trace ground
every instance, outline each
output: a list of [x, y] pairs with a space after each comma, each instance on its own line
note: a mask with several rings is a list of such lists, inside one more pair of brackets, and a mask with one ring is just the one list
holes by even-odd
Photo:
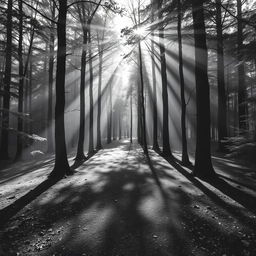
[[182, 167], [178, 161], [164, 159], [154, 151], [149, 150], [149, 158], [145, 157], [142, 150], [136, 143], [132, 145], [126, 140], [113, 143], [98, 152], [78, 168], [74, 175], [56, 182], [46, 179], [53, 166], [53, 158], [17, 164], [0, 170], [0, 220], [1, 224], [0, 239], [0, 255], [71, 255], [130, 256], [205, 255], [256, 255], [256, 172], [254, 167], [224, 158], [220, 155], [213, 157], [214, 166], [219, 178], [210, 182], [203, 181], [192, 176], [190, 169]]

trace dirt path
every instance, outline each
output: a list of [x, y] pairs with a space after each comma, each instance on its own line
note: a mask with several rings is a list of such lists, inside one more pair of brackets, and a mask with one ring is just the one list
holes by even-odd
[[[142, 255], [160, 256], [173, 255], [256, 255], [256, 217], [253, 206], [242, 197], [247, 196], [252, 201], [255, 197], [255, 186], [251, 185], [237, 184], [235, 180], [209, 184], [193, 177], [188, 169], [184, 169], [177, 163], [171, 164], [154, 152], [150, 151], [150, 160], [146, 159], [140, 147], [136, 144], [132, 146], [127, 142], [114, 143], [98, 153], [77, 169], [76, 175], [62, 180], [55, 184], [40, 185], [46, 178], [52, 167], [52, 161], [44, 163], [39, 167], [29, 172], [19, 172], [12, 178], [0, 174], [1, 182], [0, 196], [2, 209], [10, 204], [24, 208], [10, 220], [0, 232], [0, 255], [97, 255], [101, 256]], [[221, 174], [231, 179], [229, 175], [216, 159], [216, 167]], [[18, 198], [25, 199], [25, 203], [20, 200], [18, 205]], [[30, 196], [26, 194], [31, 190]]]

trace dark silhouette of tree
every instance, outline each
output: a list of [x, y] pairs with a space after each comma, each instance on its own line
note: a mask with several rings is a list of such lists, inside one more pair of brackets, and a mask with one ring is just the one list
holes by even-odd
[[[48, 125], [47, 132], [47, 136], [48, 146], [47, 150], [49, 153], [53, 152], [54, 148], [53, 141], [53, 129], [52, 125], [53, 119], [53, 89], [54, 73], [53, 75], [54, 69], [54, 54], [55, 34], [55, 23], [52, 21], [50, 27], [50, 32], [49, 53], [49, 63], [48, 80], [49, 85], [48, 90], [48, 110], [47, 127]], [[55, 17], [55, 12], [56, 7], [52, 2], [50, 7], [52, 14], [52, 19], [53, 21]]]
[[3, 78], [4, 86], [3, 108], [2, 121], [1, 141], [0, 152], [0, 158], [4, 160], [9, 159], [9, 133], [8, 129], [9, 127], [9, 120], [10, 98], [10, 88], [11, 80], [12, 58], [12, 30], [13, 26], [12, 15], [13, 2], [12, 0], [8, 0], [7, 15], [7, 22], [6, 26], [7, 30], [6, 35], [6, 40], [5, 59], [5, 63], [4, 80]]
[[220, 151], [224, 151], [225, 149], [223, 141], [227, 136], [227, 118], [226, 97], [225, 83], [224, 60], [224, 51], [223, 46], [224, 48], [223, 35], [223, 22], [222, 15], [221, 0], [216, 0], [216, 19], [217, 41], [217, 71], [218, 93], [218, 135], [219, 149]]
[[244, 43], [243, 27], [242, 12], [242, 2], [241, 0], [237, 0], [237, 48], [238, 70], [238, 104], [239, 124], [239, 128], [241, 133], [243, 133], [248, 129], [247, 122], [247, 115], [248, 111], [246, 99], [246, 94], [245, 75], [245, 71], [243, 55]]
[[67, 8], [67, 0], [59, 0], [59, 10], [57, 26], [58, 49], [57, 50], [57, 59], [56, 82], [56, 94], [55, 117], [55, 163], [54, 168], [50, 175], [52, 177], [62, 177], [67, 174], [68, 175], [72, 173], [67, 159], [66, 143], [65, 134], [64, 116], [65, 106], [65, 84], [66, 62], [66, 30]]
[[172, 154], [170, 146], [169, 137], [169, 113], [168, 92], [168, 84], [167, 80], [166, 61], [164, 39], [164, 25], [162, 21], [162, 12], [160, 11], [162, 7], [162, 1], [159, 1], [158, 6], [158, 10], [159, 8], [158, 14], [159, 22], [161, 22], [159, 29], [159, 40], [160, 56], [161, 68], [162, 88], [162, 94], [163, 114], [163, 135], [162, 139], [163, 149], [163, 155], [167, 157], [172, 157]]
[[[18, 111], [22, 116], [23, 112], [23, 104], [24, 84], [24, 76], [23, 71], [24, 73], [23, 62], [23, 7], [22, 0], [18, 0], [19, 10], [19, 29], [18, 27], [19, 33], [18, 51], [19, 67], [19, 80], [18, 99]], [[20, 117], [18, 117], [18, 125], [17, 144], [16, 159], [20, 158], [22, 154], [23, 143], [23, 139], [21, 133], [23, 130], [23, 119]]]
[[86, 58], [87, 52], [86, 48], [88, 41], [88, 24], [84, 4], [80, 4], [82, 5], [77, 8], [78, 9], [79, 17], [82, 28], [83, 36], [83, 43], [81, 59], [80, 86], [80, 117], [79, 134], [77, 152], [76, 156], [76, 160], [77, 162], [84, 161], [86, 158], [84, 154], [84, 148], [85, 128], [85, 82], [86, 62]]
[[188, 153], [187, 145], [186, 124], [186, 110], [185, 89], [184, 75], [183, 68], [183, 56], [182, 35], [181, 27], [182, 23], [182, 9], [181, 0], [177, 0], [178, 18], [178, 23], [177, 27], [178, 35], [179, 55], [179, 70], [180, 82], [181, 102], [181, 122], [182, 142], [182, 163], [185, 165], [190, 165], [190, 163]]
[[[156, 80], [156, 68], [155, 49], [154, 34], [152, 34], [151, 47], [152, 52], [151, 56], [152, 62], [152, 81], [153, 93], [152, 97], [153, 107], [153, 150], [159, 151], [160, 150], [158, 142], [158, 118], [157, 103], [157, 99]], [[152, 1], [151, 21], [154, 22], [155, 20], [155, 13], [156, 5], [154, 1], [155, 0], [152, 0]]]
[[102, 82], [103, 64], [104, 50], [104, 46], [105, 46], [103, 42], [105, 38], [105, 31], [106, 27], [107, 13], [104, 22], [102, 36], [100, 37], [99, 31], [97, 34], [98, 43], [99, 61], [99, 70], [98, 89], [98, 104], [97, 123], [97, 144], [96, 149], [98, 150], [102, 149], [101, 134], [101, 115], [102, 109], [101, 111], [102, 103]]
[[107, 125], [107, 142], [108, 144], [111, 143], [112, 139], [112, 116], [113, 112], [112, 107], [112, 78], [111, 81], [110, 80], [107, 86], [108, 86], [108, 102]]
[[212, 164], [211, 157], [210, 132], [210, 102], [209, 93], [208, 68], [208, 55], [206, 41], [205, 23], [204, 19], [203, 0], [199, 0], [195, 1], [192, 1], [193, 23], [194, 30], [195, 52], [195, 69], [196, 91], [197, 115], [197, 136], [196, 143], [195, 166], [193, 172], [196, 176], [209, 178], [215, 174]]
[[98, 150], [102, 149], [101, 134], [101, 105], [102, 87], [102, 78], [103, 60], [103, 50], [99, 42], [99, 48], [98, 46], [99, 52], [99, 73], [98, 90], [98, 107], [97, 124], [97, 144], [96, 149]]
[[122, 114], [122, 109], [119, 109], [118, 118], [118, 124], [119, 136], [119, 140], [123, 139], [122, 138], [122, 116], [121, 118]]
[[141, 112], [140, 116], [141, 120], [140, 124], [141, 126], [141, 133], [142, 131], [141, 138], [142, 139], [141, 143], [145, 154], [148, 154], [147, 144], [146, 131], [146, 122], [145, 111], [144, 92], [144, 83], [143, 72], [142, 57], [141, 42], [140, 40], [138, 44], [139, 52], [139, 72], [140, 76], [139, 89], [140, 105], [140, 109], [138, 110]]
[[131, 87], [130, 102], [130, 143], [133, 143], [133, 103], [132, 99], [133, 97], [132, 93], [133, 91], [132, 87]]
[[[28, 95], [29, 93], [28, 105], [29, 115], [32, 120], [32, 88], [33, 84], [32, 79], [32, 75], [33, 63], [31, 59], [30, 58], [29, 65], [29, 90]], [[29, 127], [28, 132], [31, 136], [32, 135], [33, 129], [33, 123], [31, 122], [29, 122]], [[31, 53], [32, 55], [32, 52]]]
[[94, 110], [93, 105], [93, 83], [94, 79], [93, 74], [93, 69], [92, 50], [91, 29], [91, 25], [90, 23], [88, 24], [89, 30], [88, 34], [89, 52], [89, 77], [90, 75], [89, 82], [89, 146], [88, 153], [89, 155], [93, 154], [94, 150], [94, 133], [93, 128], [94, 124], [93, 117]]

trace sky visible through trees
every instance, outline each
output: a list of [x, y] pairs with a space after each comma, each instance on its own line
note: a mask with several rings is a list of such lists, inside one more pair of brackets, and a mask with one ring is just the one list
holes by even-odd
[[216, 255], [255, 255], [256, 182], [256, 3], [252, 0], [105, 0], [41, 0], [0, 0], [0, 255]]

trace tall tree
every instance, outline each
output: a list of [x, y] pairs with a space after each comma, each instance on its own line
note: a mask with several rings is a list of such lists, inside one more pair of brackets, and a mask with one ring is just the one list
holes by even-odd
[[9, 125], [9, 120], [10, 98], [10, 88], [11, 80], [12, 58], [12, 30], [13, 26], [12, 15], [13, 2], [12, 0], [8, 0], [7, 15], [7, 22], [6, 26], [7, 30], [6, 40], [5, 59], [4, 84], [4, 93], [3, 104], [2, 125], [1, 137], [0, 154], [0, 159], [4, 160], [9, 159], [9, 131], [8, 133]]
[[182, 23], [182, 11], [181, 0], [177, 0], [178, 14], [178, 22], [177, 27], [178, 35], [179, 55], [179, 69], [180, 83], [181, 103], [181, 121], [182, 141], [182, 163], [185, 165], [190, 165], [190, 164], [187, 147], [186, 123], [186, 110], [185, 89], [185, 85], [183, 67], [183, 54], [182, 37], [182, 33], [181, 29]]
[[20, 115], [18, 118], [18, 125], [17, 144], [16, 159], [20, 158], [22, 154], [23, 142], [22, 136], [23, 126], [23, 119], [21, 115], [23, 115], [23, 100], [24, 88], [23, 59], [23, 5], [22, 0], [18, 0], [19, 10], [19, 36], [18, 49], [19, 69], [19, 79], [18, 100], [18, 111]]
[[85, 7], [82, 3], [78, 8], [79, 17], [82, 28], [83, 42], [82, 53], [81, 58], [81, 62], [80, 83], [80, 117], [79, 134], [77, 152], [76, 156], [76, 160], [77, 162], [84, 161], [86, 158], [84, 154], [84, 148], [85, 128], [85, 82], [86, 62], [87, 49], [88, 39], [88, 26], [87, 19], [85, 11]]
[[[33, 90], [32, 88], [33, 84], [32, 77], [33, 63], [31, 59], [30, 58], [29, 65], [29, 75], [28, 73], [29, 81], [29, 87], [28, 91], [29, 89], [28, 95], [29, 93], [28, 106], [28, 110], [30, 118], [31, 120], [32, 118], [32, 96]], [[33, 129], [33, 123], [31, 122], [29, 122], [29, 125], [28, 132], [31, 136], [32, 135]], [[32, 51], [31, 54], [32, 56]]]
[[[155, 49], [154, 34], [152, 34], [151, 47], [152, 52], [151, 56], [152, 64], [152, 78], [153, 96], [152, 94], [153, 100], [152, 98], [153, 104], [153, 150], [159, 151], [158, 136], [158, 120], [157, 103], [157, 99], [156, 80], [156, 66], [155, 53]], [[152, 4], [151, 19], [152, 23], [154, 22], [155, 18], [155, 5], [154, 0], [152, 0]]]
[[196, 92], [197, 114], [197, 136], [196, 143], [195, 166], [193, 172], [196, 176], [204, 177], [208, 178], [214, 176], [215, 173], [212, 165], [211, 156], [210, 133], [210, 98], [209, 91], [208, 68], [208, 51], [206, 41], [206, 35], [204, 15], [204, 11], [203, 6], [204, 0], [197, 0], [192, 2], [193, 21], [194, 33], [195, 55], [195, 72]]
[[103, 60], [103, 50], [99, 43], [99, 48], [98, 46], [99, 52], [99, 71], [98, 88], [98, 107], [97, 124], [97, 147], [96, 145], [97, 150], [98, 150], [102, 149], [101, 136], [101, 97], [102, 91], [101, 93], [102, 83], [102, 78]]
[[119, 109], [118, 117], [118, 121], [119, 133], [119, 140], [123, 139], [122, 138], [122, 118], [121, 117], [122, 113], [120, 112], [123, 112]]
[[[55, 34], [55, 24], [53, 21], [51, 23], [50, 28], [50, 32], [49, 53], [49, 61], [48, 82], [49, 83], [48, 90], [48, 114], [47, 123], [48, 121], [47, 128], [47, 137], [48, 145], [47, 150], [49, 153], [53, 152], [54, 148], [53, 143], [53, 128], [52, 124], [53, 120], [53, 80], [54, 74], [53, 76], [54, 68], [54, 54]], [[56, 8], [54, 3], [51, 3], [52, 20], [53, 20], [54, 20], [55, 16], [55, 10]]]
[[59, 178], [72, 173], [70, 169], [67, 157], [66, 143], [65, 134], [64, 113], [65, 109], [65, 84], [66, 62], [66, 30], [67, 8], [67, 0], [59, 0], [59, 12], [57, 24], [57, 36], [58, 40], [57, 59], [56, 82], [56, 94], [55, 117], [55, 165], [53, 170], [50, 176]]
[[217, 41], [217, 65], [218, 99], [218, 136], [219, 150], [221, 151], [225, 150], [223, 141], [226, 136], [227, 138], [227, 116], [226, 97], [225, 82], [224, 61], [224, 52], [223, 31], [223, 24], [222, 15], [221, 0], [216, 0], [216, 19]]
[[247, 129], [247, 112], [248, 112], [246, 100], [245, 70], [243, 57], [244, 39], [243, 31], [242, 8], [242, 2], [241, 0], [237, 0], [237, 47], [238, 69], [238, 100], [239, 124], [239, 128], [241, 133], [244, 133]]
[[[107, 88], [108, 86], [108, 101], [107, 118], [107, 142], [108, 144], [111, 143], [112, 139], [112, 122], [113, 117], [112, 102], [112, 82], [113, 76], [108, 83]], [[117, 70], [113, 71], [116, 72], [116, 71]]]
[[138, 44], [139, 52], [139, 72], [140, 76], [139, 89], [140, 105], [140, 109], [141, 115], [140, 114], [141, 121], [140, 126], [141, 124], [141, 136], [142, 141], [141, 141], [143, 148], [145, 154], [148, 154], [147, 144], [146, 131], [146, 122], [145, 109], [144, 90], [144, 84], [143, 71], [142, 54], [141, 43], [140, 39]]
[[98, 89], [98, 105], [97, 124], [97, 144], [96, 149], [98, 150], [102, 149], [101, 134], [101, 110], [102, 92], [102, 79], [103, 65], [104, 47], [104, 43], [103, 43], [105, 36], [106, 21], [107, 15], [105, 18], [103, 31], [102, 32], [102, 37], [100, 38], [99, 32], [97, 33], [98, 41], [99, 62], [99, 70]]
[[167, 157], [172, 157], [172, 154], [170, 146], [169, 137], [169, 113], [168, 92], [167, 72], [166, 67], [166, 59], [165, 52], [166, 52], [165, 48], [164, 39], [165, 39], [164, 34], [164, 28], [162, 20], [162, 10], [161, 12], [162, 5], [162, 1], [159, 1], [158, 6], [159, 11], [158, 12], [158, 16], [160, 24], [159, 33], [159, 42], [160, 56], [161, 68], [162, 88], [162, 93], [163, 113], [163, 129], [162, 133], [163, 155]]
[[[141, 109], [141, 101], [140, 92], [140, 88], [138, 85], [137, 90], [137, 135], [138, 143], [141, 144], [142, 144], [142, 126]], [[139, 80], [138, 83], [139, 85]]]
[[130, 143], [133, 143], [133, 109], [132, 94], [133, 90], [131, 86], [130, 102]]
[[94, 123], [93, 116], [94, 112], [93, 101], [93, 83], [94, 79], [93, 74], [93, 69], [92, 50], [92, 42], [91, 29], [91, 25], [89, 22], [88, 27], [88, 34], [89, 52], [89, 77], [90, 75], [89, 82], [89, 146], [88, 153], [89, 155], [93, 154], [94, 150], [94, 133], [93, 129]]
[[[139, 35], [138, 42], [138, 50], [139, 64], [138, 62], [139, 68], [139, 80], [138, 89], [139, 87], [138, 93], [139, 91], [138, 97], [140, 98], [139, 105], [138, 104], [139, 108], [140, 115], [137, 117], [141, 119], [140, 120], [139, 126], [140, 125], [141, 138], [140, 142], [143, 148], [145, 154], [148, 154], [147, 142], [146, 125], [146, 120], [145, 103], [145, 99], [144, 90], [145, 92], [144, 86], [143, 67], [142, 50], [141, 46], [142, 40], [141, 35]], [[141, 2], [142, 1], [138, 0], [137, 13], [138, 17], [136, 20], [135, 14], [135, 10], [133, 10], [134, 15], [134, 19], [136, 27], [136, 29], [138, 29], [140, 24], [141, 24], [141, 14], [140, 12]]]

